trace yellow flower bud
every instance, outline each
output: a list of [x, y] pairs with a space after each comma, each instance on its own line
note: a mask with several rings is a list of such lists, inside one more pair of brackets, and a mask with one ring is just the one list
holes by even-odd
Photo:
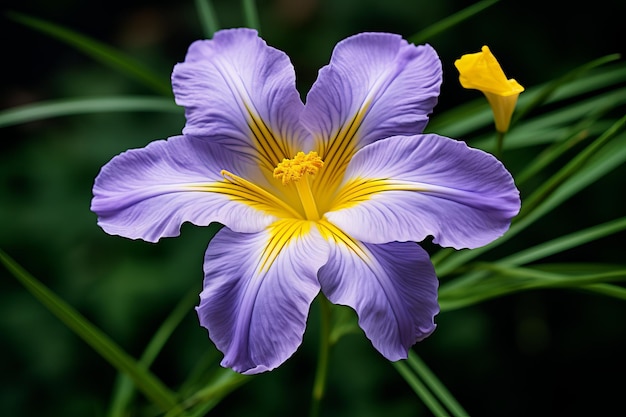
[[459, 79], [462, 86], [467, 89], [476, 89], [484, 93], [493, 111], [496, 130], [504, 134], [509, 128], [510, 122], [519, 94], [525, 90], [518, 82], [513, 79], [507, 79], [501, 67], [496, 59], [487, 46], [483, 46], [481, 52], [463, 55], [461, 58], [455, 61], [455, 65], [458, 70], [460, 75]]

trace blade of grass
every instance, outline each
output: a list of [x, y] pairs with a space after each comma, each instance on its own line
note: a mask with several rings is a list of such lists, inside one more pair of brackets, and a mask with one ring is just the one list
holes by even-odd
[[585, 291], [586, 290], [607, 296], [623, 300], [626, 300], [626, 289], [615, 285], [607, 284], [593, 284], [585, 287]]
[[204, 416], [207, 412], [218, 404], [221, 399], [242, 385], [252, 380], [254, 376], [248, 376], [237, 373], [229, 369], [219, 368], [212, 376], [211, 381], [203, 387], [198, 390], [188, 398], [181, 402], [178, 409], [173, 409], [164, 416], [167, 417], [178, 417], [182, 415], [189, 417], [197, 417]]
[[34, 103], [0, 111], [0, 128], [54, 117], [94, 113], [111, 112], [126, 112], [130, 111], [141, 112], [159, 112], [183, 114], [183, 109], [175, 104], [173, 100], [167, 98], [155, 97], [125, 96], [112, 97], [76, 98], [52, 100]]
[[439, 294], [440, 310], [447, 311], [476, 304], [487, 300], [522, 291], [552, 288], [562, 288], [598, 292], [598, 287], [604, 291], [604, 295], [622, 297], [624, 291], [611, 291], [612, 289], [621, 287], [611, 286], [609, 282], [626, 280], [626, 269], [622, 266], [617, 266], [615, 270], [609, 271], [604, 270], [594, 273], [573, 275], [568, 273], [560, 273], [554, 270], [548, 271], [535, 267], [512, 267], [495, 263], [482, 263], [476, 266], [482, 273], [487, 271], [488, 275], [483, 275], [483, 280], [469, 284], [463, 288], [457, 287], [453, 289], [443, 287]]
[[420, 376], [430, 390], [438, 397], [439, 401], [445, 405], [453, 416], [458, 417], [467, 417], [469, 415], [453, 396], [450, 392], [436, 376], [427, 366], [421, 358], [412, 350], [409, 350], [408, 363], [415, 373]]
[[500, 259], [498, 263], [509, 265], [524, 265], [538, 260], [590, 242], [610, 235], [616, 233], [626, 230], [626, 216], [615, 220], [611, 221], [569, 234], [529, 248], [506, 257]]
[[195, 0], [195, 4], [196, 8], [200, 21], [203, 31], [204, 36], [208, 39], [212, 38], [214, 33], [219, 30], [220, 27], [217, 18], [217, 16], [213, 7], [211, 0]]
[[160, 94], [168, 96], [172, 96], [172, 92], [168, 76], [160, 76], [147, 67], [119, 51], [107, 45], [64, 27], [47, 21], [16, 12], [9, 12], [8, 15], [12, 20], [50, 36], [71, 46], [100, 62], [122, 72], [140, 82], [154, 91]]
[[424, 383], [413, 373], [405, 361], [399, 361], [391, 363], [413, 390], [435, 417], [449, 417], [448, 413], [445, 409], [434, 396], [426, 387]]
[[[198, 296], [196, 291], [192, 291], [184, 297], [183, 297], [154, 334], [139, 360], [138, 363], [146, 369], [148, 369], [156, 358], [171, 335], [191, 309], [191, 307]], [[123, 374], [119, 374], [116, 382], [108, 415], [111, 417], [121, 417], [125, 416], [130, 402], [135, 391], [132, 380]]]
[[581, 169], [597, 151], [620, 132], [626, 124], [626, 115], [617, 121], [603, 134], [578, 154], [554, 175], [547, 181], [542, 184], [537, 190], [527, 198], [517, 218], [522, 219], [526, 216], [559, 187], [565, 181], [571, 177], [575, 173], [580, 171]]
[[0, 249], [0, 261], [25, 288], [53, 314], [89, 345], [114, 367], [129, 376], [141, 391], [156, 405], [165, 411], [177, 408], [177, 400], [175, 394], [168, 389], [158, 378], [138, 364], [135, 360], [122, 349], [105, 334], [39, 281], [32, 276], [3, 251]]
[[575, 80], [581, 78], [591, 70], [615, 61], [621, 58], [620, 54], [611, 54], [594, 60], [576, 68], [570, 71], [563, 76], [553, 81], [542, 87], [536, 95], [529, 102], [524, 102], [524, 106], [519, 106], [514, 115], [511, 124], [513, 124], [530, 112], [544, 103], [560, 88], [565, 85], [571, 83]]
[[261, 33], [259, 16], [258, 15], [258, 11], [255, 0], [242, 0], [242, 4], [245, 18], [246, 26], [253, 29], [256, 29], [260, 35]]
[[430, 40], [437, 35], [458, 24], [472, 17], [487, 8], [498, 2], [498, 0], [483, 0], [472, 5], [443, 19], [410, 37], [409, 38], [409, 42], [416, 44], [420, 44]]

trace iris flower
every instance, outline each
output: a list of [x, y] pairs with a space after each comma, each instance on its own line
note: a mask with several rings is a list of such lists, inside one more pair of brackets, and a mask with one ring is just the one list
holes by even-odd
[[460, 75], [459, 79], [462, 86], [467, 89], [476, 89], [484, 93], [492, 109], [494, 115], [495, 125], [498, 132], [505, 133], [509, 130], [510, 121], [516, 105], [519, 94], [525, 90], [516, 80], [507, 78], [495, 57], [487, 46], [483, 46], [481, 52], [463, 55], [460, 59], [456, 60], [455, 63]]
[[302, 340], [310, 304], [320, 291], [333, 303], [349, 306], [357, 312], [360, 326], [380, 354], [393, 361], [407, 357], [409, 347], [433, 333], [438, 306], [437, 295], [438, 281], [426, 251], [417, 244], [431, 234], [439, 245], [470, 249], [487, 244], [504, 233], [520, 207], [519, 196], [511, 177], [501, 163], [487, 153], [466, 147], [465, 143], [433, 134], [421, 134], [437, 101], [441, 79], [441, 63], [431, 46], [416, 46], [391, 33], [363, 33], [345, 39], [336, 46], [329, 64], [322, 68], [304, 103], [296, 90], [294, 68], [284, 53], [269, 46], [251, 29], [231, 29], [217, 32], [213, 39], [193, 42], [183, 62], [176, 65], [172, 77], [176, 102], [185, 108], [186, 123], [181, 135], [121, 153], [104, 166], [94, 182], [92, 208], [106, 233], [152, 242], [179, 235], [182, 222], [205, 226], [217, 221], [224, 226], [210, 242], [204, 260], [204, 285], [197, 310], [201, 324], [224, 357], [221, 365], [245, 374], [263, 373], [280, 365], [296, 351]]

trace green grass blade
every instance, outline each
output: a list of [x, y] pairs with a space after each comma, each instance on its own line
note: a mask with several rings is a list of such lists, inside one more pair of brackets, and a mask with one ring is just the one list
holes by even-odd
[[78, 98], [62, 99], [34, 103], [0, 111], [0, 128], [55, 117], [108, 112], [158, 112], [183, 114], [183, 109], [175, 104], [173, 100], [169, 98], [133, 96], [118, 96], [113, 97]]
[[521, 172], [515, 175], [515, 183], [519, 186], [535, 176], [568, 151], [578, 144], [586, 139], [590, 136], [590, 132], [601, 117], [603, 117], [611, 108], [608, 107], [604, 108], [599, 108], [592, 112], [589, 116], [585, 117], [573, 126], [562, 139], [556, 141], [529, 162]]
[[592, 292], [626, 301], [626, 288], [614, 285], [608, 284], [593, 284], [595, 285], [590, 285], [584, 288], [586, 290]]
[[190, 396], [180, 403], [180, 408], [171, 410], [164, 417], [178, 417], [183, 415], [187, 417], [199, 417], [203, 416], [214, 407], [227, 395], [244, 384], [252, 380], [254, 377], [240, 374], [225, 368], [219, 368], [211, 376], [210, 381], [201, 388], [197, 390]]
[[552, 177], [541, 185], [537, 190], [526, 199], [518, 217], [519, 220], [526, 216], [551, 194], [564, 182], [582, 169], [592, 156], [609, 141], [615, 137], [626, 125], [626, 115], [617, 121], [603, 134], [578, 154]]
[[250, 28], [255, 29], [261, 34], [260, 23], [257, 6], [255, 0], [242, 0], [242, 4], [245, 18], [246, 26]]
[[411, 370], [405, 361], [399, 361], [391, 363], [426, 406], [433, 414], [436, 417], [449, 417], [449, 413], [445, 409], [428, 389], [425, 385]]
[[408, 359], [408, 363], [415, 373], [420, 376], [429, 389], [436, 395], [441, 403], [445, 405], [454, 417], [467, 417], [469, 415], [453, 396], [450, 392], [414, 351], [410, 349]]
[[26, 26], [48, 35], [73, 47], [96, 60], [113, 68], [133, 78], [158, 93], [168, 96], [172, 96], [172, 92], [170, 84], [169, 77], [158, 75], [149, 68], [145, 66], [119, 51], [107, 45], [64, 27], [36, 18], [19, 13], [13, 12], [8, 13], [10, 18]]
[[114, 367], [129, 376], [141, 391], [156, 405], [164, 411], [174, 409], [178, 406], [175, 394], [168, 389], [157, 377], [140, 365], [105, 334], [86, 319], [77, 311], [65, 302], [39, 281], [33, 277], [4, 252], [0, 249], [0, 261], [25, 288], [53, 314], [96, 351]]
[[499, 260], [499, 263], [510, 265], [524, 265], [573, 248], [616, 233], [626, 230], [626, 216], [618, 219], [572, 233], [515, 253]]
[[537, 267], [513, 267], [496, 263], [484, 263], [477, 266], [482, 274], [481, 279], [470, 282], [466, 281], [464, 286], [442, 288], [439, 295], [439, 300], [442, 312], [476, 304], [487, 300], [522, 291], [552, 288], [561, 288], [597, 292], [604, 291], [604, 295], [611, 296], [623, 299], [623, 292], [619, 290], [620, 287], [612, 286], [609, 282], [626, 280], [626, 269], [622, 266], [616, 266], [612, 271], [604, 269], [584, 274], [572, 274], [567, 271], [562, 272], [555, 268], [547, 270], [541, 266]]
[[430, 40], [437, 35], [466, 20], [498, 2], [498, 0], [483, 0], [472, 5], [439, 21], [414, 35], [409, 38], [409, 42], [416, 44], [420, 44]]
[[[192, 291], [179, 302], [159, 328], [154, 334], [139, 360], [138, 363], [146, 369], [148, 369], [156, 358], [171, 335], [191, 309], [192, 306], [198, 296], [197, 291]], [[123, 417], [127, 415], [128, 407], [135, 391], [133, 381], [124, 374], [120, 374], [117, 379], [108, 415], [111, 417]]]
[[533, 96], [532, 100], [525, 102], [523, 106], [518, 106], [518, 108], [513, 116], [512, 125], [527, 114], [547, 101], [549, 97], [553, 95], [558, 89], [567, 84], [569, 84], [585, 75], [591, 70], [615, 61], [621, 57], [620, 54], [612, 54], [597, 59], [587, 63], [567, 73], [563, 76], [549, 83], [540, 89], [536, 96]]
[[217, 18], [217, 16], [213, 7], [211, 0], [195, 0], [195, 4], [196, 8], [200, 21], [203, 31], [204, 36], [208, 39], [212, 38], [214, 33], [219, 30], [220, 27]]

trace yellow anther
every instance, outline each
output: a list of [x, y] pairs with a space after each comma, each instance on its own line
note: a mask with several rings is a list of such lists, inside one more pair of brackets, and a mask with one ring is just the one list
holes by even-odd
[[306, 154], [303, 152], [298, 152], [296, 156], [292, 159], [285, 159], [276, 166], [273, 173], [274, 178], [281, 179], [283, 185], [286, 185], [293, 181], [297, 181], [307, 174], [315, 175], [324, 164], [322, 160], [314, 150]]

